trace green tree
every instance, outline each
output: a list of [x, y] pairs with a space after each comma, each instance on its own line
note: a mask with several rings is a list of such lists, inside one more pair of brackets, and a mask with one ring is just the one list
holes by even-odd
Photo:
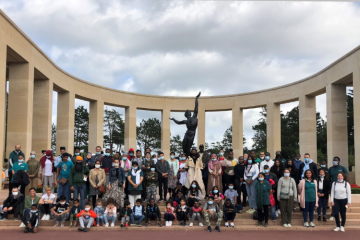
[[176, 155], [178, 155], [183, 152], [182, 144], [182, 140], [180, 136], [180, 135], [177, 134], [177, 135], [171, 137], [170, 142], [170, 150], [171, 152], [175, 152]]
[[89, 113], [87, 109], [83, 106], [80, 106], [75, 109], [74, 134], [74, 146], [78, 147], [86, 152], [88, 151], [88, 147], [89, 119]]
[[267, 108], [263, 107], [260, 112], [259, 115], [262, 117], [258, 120], [258, 124], [257, 124], [251, 127], [255, 132], [253, 139], [252, 137], [253, 143], [252, 147], [256, 152], [265, 151], [266, 151], [267, 146], [266, 145], [266, 129], [267, 125], [266, 120], [266, 109]]
[[137, 126], [137, 144], [144, 152], [147, 147], [152, 148], [152, 151], [157, 151], [161, 149], [161, 123], [158, 119], [154, 118], [150, 118], [147, 120], [143, 119], [139, 126]]
[[51, 143], [51, 149], [54, 155], [56, 152], [56, 129], [57, 129], [55, 124], [53, 122], [52, 124], [52, 128]]
[[121, 114], [114, 109], [111, 110], [105, 109], [104, 114], [104, 147], [109, 148], [112, 154], [114, 151], [114, 147], [119, 152], [122, 148], [124, 144], [124, 134], [125, 126], [124, 121]]

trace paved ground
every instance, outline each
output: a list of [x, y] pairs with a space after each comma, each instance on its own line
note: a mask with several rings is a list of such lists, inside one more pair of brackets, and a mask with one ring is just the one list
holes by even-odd
[[42, 232], [41, 231], [35, 234], [31, 233], [26, 234], [20, 231], [1, 231], [1, 239], [5, 239], [18, 240], [22, 239], [26, 236], [26, 240], [51, 239], [66, 239], [67, 237], [75, 239], [86, 237], [86, 240], [97, 240], [106, 238], [108, 239], [112, 238], [113, 239], [121, 237], [122, 239], [133, 240], [137, 240], [142, 239], [146, 240], [159, 239], [168, 239], [169, 237], [173, 240], [196, 239], [216, 240], [223, 239], [239, 239], [240, 236], [243, 239], [257, 239], [276, 240], [289, 239], [289, 237], [293, 240], [316, 239], [323, 239], [330, 240], [335, 239], [350, 240], [358, 239], [360, 231], [348, 231], [344, 233], [328, 231], [300, 232], [293, 231], [293, 234], [289, 235], [290, 232], [278, 231], [234, 231], [214, 232], [210, 233], [206, 231], [171, 231], [173, 232], [165, 231], [130, 231], [132, 232], [125, 231], [103, 232], [91, 231], [87, 233], [79, 232], [62, 232], [64, 233], [46, 231]]

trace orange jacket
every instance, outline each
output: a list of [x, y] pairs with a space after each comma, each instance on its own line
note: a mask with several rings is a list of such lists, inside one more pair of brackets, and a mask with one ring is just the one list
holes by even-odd
[[[90, 215], [91, 213], [90, 217], [95, 218], [97, 218], [97, 214], [92, 210], [89, 210]], [[86, 212], [87, 211], [83, 210], [75, 216], [78, 218], [81, 217], [82, 214]]]

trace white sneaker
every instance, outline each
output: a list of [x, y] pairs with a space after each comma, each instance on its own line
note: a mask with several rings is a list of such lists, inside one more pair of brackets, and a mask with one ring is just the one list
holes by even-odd
[[334, 219], [334, 217], [332, 216], [328, 219], [331, 221], [335, 220]]
[[192, 227], [193, 226], [193, 222], [190, 222], [189, 227]]
[[286, 224], [282, 224], [284, 225], [282, 226], [287, 228], [289, 226]]
[[169, 226], [172, 226], [172, 221], [169, 221]]
[[275, 214], [276, 216], [277, 218], [278, 216], [278, 214], [277, 210]]
[[42, 218], [40, 219], [43, 221], [45, 221], [47, 218], [47, 214], [44, 214]]
[[113, 223], [111, 223], [111, 227], [114, 227], [115, 224]]
[[304, 227], [309, 227], [309, 223], [307, 222], [305, 222], [304, 225]]
[[25, 228], [25, 224], [23, 223], [21, 223], [21, 225], [19, 227]]
[[225, 227], [229, 227], [229, 225], [227, 221], [225, 224]]
[[345, 230], [343, 226], [341, 226], [340, 229], [341, 232], [345, 232]]
[[340, 231], [340, 228], [339, 227], [335, 227], [337, 228], [333, 229], [333, 231], [337, 231], [335, 232]]
[[232, 221], [230, 224], [231, 227], [234, 227], [234, 223]]
[[200, 221], [199, 226], [203, 227], [203, 225]]
[[105, 227], [108, 227], [109, 225], [109, 223], [107, 223], [106, 222]]
[[278, 210], [278, 214], [281, 214], [281, 212], [279, 208]]
[[291, 224], [287, 224], [287, 227], [290, 227], [288, 228], [292, 227]]
[[49, 214], [47, 214], [46, 220], [50, 220], [51, 219], [51, 215]]
[[166, 227], [169, 226], [169, 222], [167, 221], [165, 221], [165, 225]]
[[310, 222], [310, 227], [315, 227], [315, 224], [312, 222]]

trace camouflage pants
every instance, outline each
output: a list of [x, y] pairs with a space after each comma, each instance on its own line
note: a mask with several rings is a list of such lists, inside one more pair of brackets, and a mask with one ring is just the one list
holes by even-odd
[[208, 226], [210, 226], [210, 219], [212, 219], [216, 220], [216, 226], [220, 227], [221, 222], [223, 217], [223, 211], [220, 210], [218, 213], [213, 213], [213, 214], [212, 216], [209, 212], [205, 212], [204, 214], [204, 218], [207, 225]]
[[152, 199], [153, 197], [156, 203], [157, 187], [158, 186], [150, 186], [146, 187], [146, 200], [148, 204], [151, 198], [152, 195]]

